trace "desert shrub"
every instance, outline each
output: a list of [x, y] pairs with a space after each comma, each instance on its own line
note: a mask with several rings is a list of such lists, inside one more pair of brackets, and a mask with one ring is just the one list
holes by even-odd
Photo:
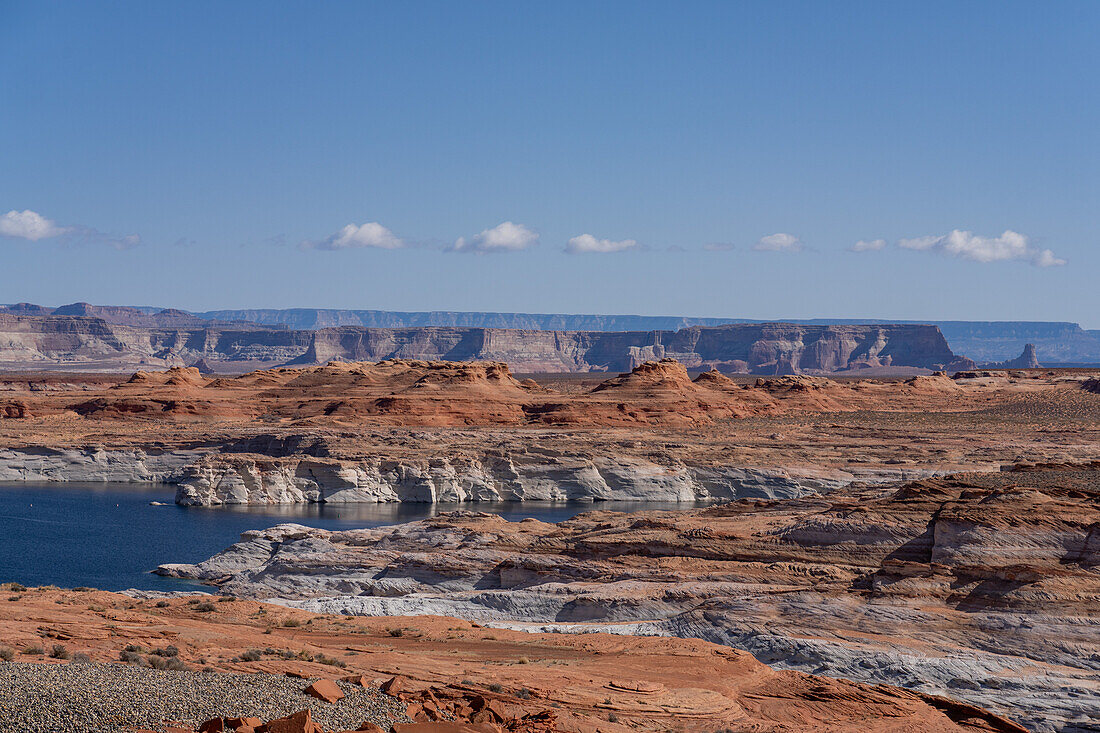
[[323, 654], [319, 654], [314, 659], [314, 661], [324, 664], [341, 668], [346, 668], [346, 664], [344, 661], [329, 657]]
[[252, 662], [261, 660], [264, 653], [257, 649], [249, 649], [238, 657], [239, 661], [246, 662]]
[[0, 590], [15, 592], [23, 592], [27, 591], [27, 587], [19, 583], [15, 582], [6, 582], [1, 584], [0, 585]]
[[170, 606], [170, 603], [166, 600], [159, 600], [155, 605], [156, 608], [166, 608]]
[[230, 596], [222, 596], [217, 600], [222, 603], [230, 602], [234, 602], [237, 600], [236, 597]]
[[179, 655], [179, 649], [173, 645], [170, 645], [166, 648], [160, 648], [154, 649], [151, 653], [154, 655], [162, 657], [174, 657]]
[[56, 644], [51, 647], [49, 655], [52, 658], [66, 660], [70, 658], [70, 653], [64, 645]]
[[138, 653], [145, 653], [145, 649], [139, 645], [129, 644], [124, 649], [125, 652]]
[[170, 657], [165, 660], [165, 669], [173, 671], [190, 671], [190, 667], [177, 657]]
[[120, 653], [119, 658], [121, 661], [143, 667], [147, 667], [151, 666], [150, 662], [144, 657], [142, 655], [135, 652], [125, 650]]
[[387, 630], [391, 637], [402, 637], [404, 634], [404, 630], [401, 628], [392, 628]]
[[613, 712], [612, 712], [608, 714], [608, 721], [614, 723], [618, 722], [619, 719], [617, 715]]
[[194, 610], [200, 612], [212, 612], [216, 610], [215, 604], [208, 602], [202, 602], [194, 605]]
[[528, 688], [522, 688], [515, 693], [518, 698], [525, 700], [531, 699], [532, 694]]
[[37, 644], [31, 644], [26, 646], [22, 649], [22, 653], [26, 655], [41, 655], [45, 653], [44, 649], [41, 645]]
[[497, 683], [489, 684], [489, 691], [496, 693], [501, 693], [503, 690], [503, 686]]
[[158, 670], [186, 671], [190, 668], [181, 660], [177, 657], [165, 657], [152, 655], [143, 660], [150, 666]]
[[96, 590], [95, 588], [83, 586], [79, 586], [72, 589], [75, 592], [92, 592]]
[[297, 619], [289, 618], [282, 621], [282, 627], [293, 628], [301, 626], [301, 622]]
[[14, 650], [9, 647], [4, 646], [0, 646], [0, 660], [11, 662], [15, 655]]
[[90, 664], [92, 661], [89, 655], [83, 652], [79, 652], [74, 654], [72, 658], [72, 663], [85, 664]]
[[517, 662], [519, 664], [530, 664], [530, 660], [527, 656], [523, 656], [519, 658], [518, 657]]

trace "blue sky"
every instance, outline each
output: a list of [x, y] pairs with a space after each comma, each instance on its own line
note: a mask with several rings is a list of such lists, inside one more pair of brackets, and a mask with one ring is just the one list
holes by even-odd
[[193, 309], [306, 306], [354, 308], [630, 313], [746, 317], [839, 317], [1073, 320], [1100, 328], [1100, 124], [1100, 3], [431, 3], [45, 3], [0, 1], [0, 302], [155, 304]]

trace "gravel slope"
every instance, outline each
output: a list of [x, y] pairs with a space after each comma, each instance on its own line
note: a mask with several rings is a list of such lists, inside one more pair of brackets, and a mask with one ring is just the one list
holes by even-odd
[[315, 720], [327, 730], [352, 730], [369, 720], [388, 730], [393, 721], [407, 721], [400, 703], [379, 691], [339, 682], [347, 697], [332, 705], [303, 694], [310, 681], [266, 674], [236, 675], [216, 673], [161, 671], [120, 664], [36, 664], [0, 663], [0, 731], [18, 731], [22, 733], [114, 733], [128, 726], [160, 728], [167, 720], [197, 727], [203, 721], [216, 716], [255, 716], [267, 720], [310, 707]]

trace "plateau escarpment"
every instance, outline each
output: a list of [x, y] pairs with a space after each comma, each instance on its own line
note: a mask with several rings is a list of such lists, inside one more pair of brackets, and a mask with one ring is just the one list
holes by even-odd
[[336, 358], [347, 360], [373, 360], [400, 358], [501, 361], [522, 372], [624, 371], [650, 360], [673, 358], [689, 368], [717, 368], [728, 372], [770, 374], [838, 371], [872, 367], [905, 367], [921, 369], [961, 369], [973, 364], [954, 355], [935, 326], [803, 326], [791, 324], [742, 324], [716, 327], [688, 327], [677, 331], [615, 332], [580, 332], [455, 328], [379, 329], [344, 327], [317, 330], [301, 363], [320, 363]]
[[245, 533], [238, 544], [197, 565], [162, 565], [160, 574], [204, 580], [229, 593], [327, 613], [371, 615], [457, 615], [484, 623], [536, 630], [603, 631], [701, 638], [742, 649], [773, 666], [948, 695], [1014, 717], [1036, 731], [1084, 730], [1100, 721], [1100, 542], [1100, 463], [1017, 467], [1007, 472], [962, 475], [783, 501], [752, 499], [687, 512], [590, 512], [556, 525], [530, 520], [512, 523], [490, 514], [455, 512], [404, 525], [337, 532], [287, 525]]
[[118, 368], [141, 365], [168, 367], [202, 363], [229, 372], [277, 364], [319, 364], [334, 359], [354, 361], [396, 359], [471, 361], [501, 361], [522, 372], [624, 371], [648, 360], [673, 357], [690, 368], [719, 368], [724, 371], [767, 374], [839, 371], [868, 368], [919, 369], [925, 370], [967, 368], [974, 364], [953, 354], [935, 325], [836, 325], [752, 324], [686, 328], [675, 331], [549, 331], [466, 327], [370, 328], [345, 326], [314, 331], [285, 329], [244, 323], [208, 323], [179, 312], [144, 313], [132, 310], [73, 306], [48, 315], [27, 315], [26, 309], [0, 315], [0, 367], [21, 368], [63, 365], [72, 368]]

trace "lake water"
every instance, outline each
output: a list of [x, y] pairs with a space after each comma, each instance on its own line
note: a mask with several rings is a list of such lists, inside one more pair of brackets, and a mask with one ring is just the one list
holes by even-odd
[[[236, 507], [183, 507], [173, 504], [174, 487], [159, 485], [53, 483], [0, 485], [0, 582], [13, 581], [28, 585], [87, 586], [108, 590], [135, 588], [157, 590], [186, 590], [200, 586], [192, 582], [155, 576], [149, 572], [164, 562], [200, 562], [237, 541], [242, 532], [288, 522], [335, 530], [381, 526], [417, 520], [459, 508], [496, 513], [514, 522], [529, 517], [555, 523], [596, 508], [623, 511], [690, 508], [696, 505], [643, 502], [566, 503], [386, 504], [330, 504]], [[151, 506], [151, 501], [167, 502], [169, 506]]]

